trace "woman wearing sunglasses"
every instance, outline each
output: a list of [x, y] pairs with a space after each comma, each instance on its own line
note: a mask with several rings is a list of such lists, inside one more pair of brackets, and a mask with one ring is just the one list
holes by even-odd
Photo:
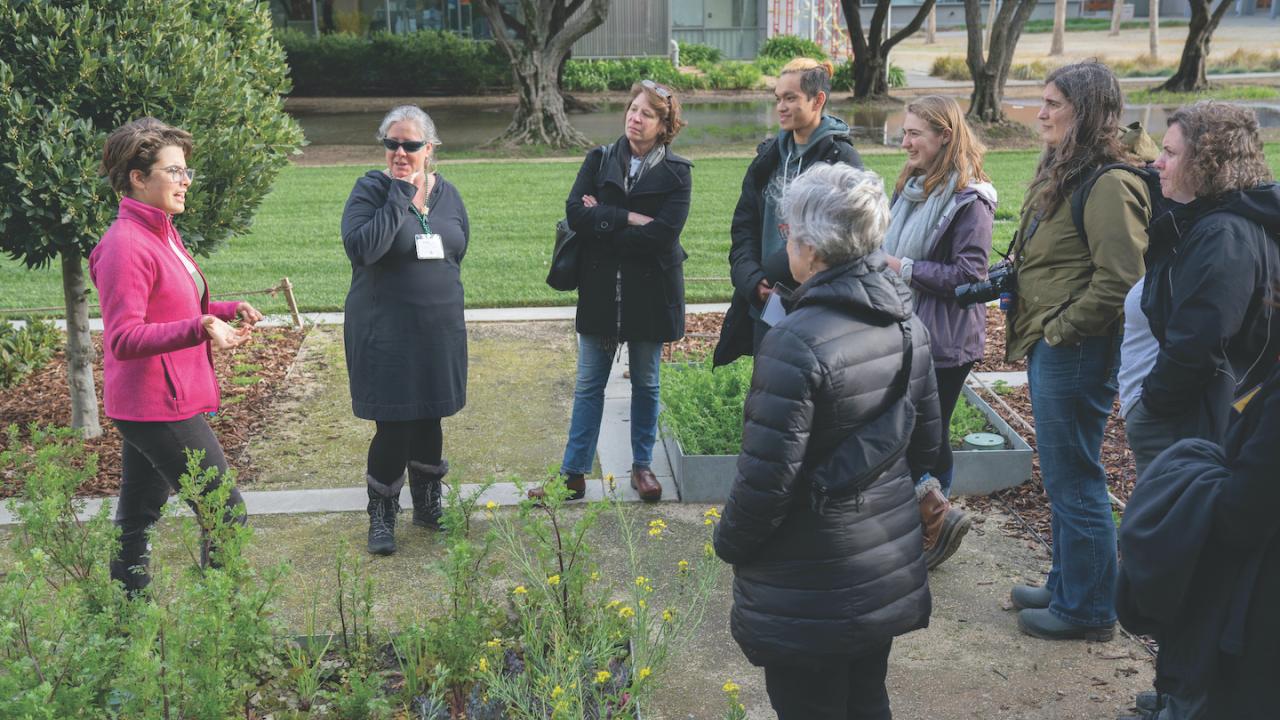
[[[573, 411], [561, 472], [572, 500], [585, 494], [585, 475], [592, 469], [603, 411], [605, 388], [619, 344], [627, 343], [631, 388], [630, 429], [633, 461], [630, 482], [644, 501], [659, 501], [662, 490], [650, 467], [656, 434], [659, 387], [658, 367], [663, 343], [683, 338], [685, 323], [683, 263], [687, 256], [678, 240], [689, 211], [692, 163], [670, 151], [669, 145], [684, 126], [679, 101], [668, 87], [646, 80], [632, 86], [622, 136], [610, 146], [598, 147], [587, 154], [565, 204], [569, 226], [584, 239], [580, 256], [576, 328], [579, 335], [579, 354]], [[530, 491], [530, 497], [542, 497], [542, 487]]]
[[352, 281], [345, 305], [344, 341], [354, 415], [377, 423], [367, 456], [368, 552], [385, 556], [396, 551], [394, 533], [400, 493], [407, 476], [413, 504], [413, 524], [438, 530], [441, 511], [442, 480], [449, 467], [443, 456], [442, 419], [460, 411], [466, 400], [467, 346], [460, 267], [469, 241], [469, 219], [458, 190], [434, 170], [434, 150], [440, 143], [433, 120], [417, 106], [395, 106], [382, 120], [377, 136], [385, 148], [386, 168], [368, 172], [356, 182], [345, 208], [340, 228], [345, 250], [352, 265]]
[[[192, 149], [192, 135], [153, 118], [142, 118], [116, 129], [106, 140], [100, 172], [120, 196], [118, 216], [89, 256], [90, 275], [99, 293], [103, 325], [104, 409], [122, 435], [122, 479], [115, 520], [121, 531], [119, 553], [110, 566], [112, 578], [122, 583], [132, 597], [148, 586], [148, 532], [187, 468], [186, 450], [202, 451], [201, 466], [221, 471], [205, 492], [212, 491], [228, 468], [222, 447], [204, 417], [219, 408], [220, 397], [211, 354], [245, 344], [261, 314], [247, 302], [211, 302], [206, 280], [185, 247], [171, 219], [185, 210], [185, 199], [195, 174], [186, 164]], [[236, 522], [244, 522], [242, 498], [233, 487], [224, 512]], [[205, 564], [219, 560], [206, 544], [201, 560]], [[238, 318], [241, 326], [234, 328], [227, 323]]]

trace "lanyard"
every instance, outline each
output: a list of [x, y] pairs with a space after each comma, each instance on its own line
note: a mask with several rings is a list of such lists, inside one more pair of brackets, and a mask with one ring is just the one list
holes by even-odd
[[428, 235], [432, 234], [432, 232], [428, 216], [429, 212], [429, 204], [424, 200], [424, 208], [425, 212], [420, 213], [412, 203], [409, 204], [409, 208], [417, 218], [421, 226], [423, 233]]

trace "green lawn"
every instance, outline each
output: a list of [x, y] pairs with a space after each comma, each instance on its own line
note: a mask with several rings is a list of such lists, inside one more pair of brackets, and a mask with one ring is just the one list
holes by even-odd
[[[549, 160], [529, 163], [490, 162], [445, 164], [440, 172], [459, 187], [471, 215], [472, 243], [462, 271], [468, 307], [489, 307], [570, 304], [575, 296], [550, 290], [544, 282], [555, 222], [563, 213], [563, 201], [576, 173], [578, 163]], [[284, 170], [263, 205], [250, 235], [232, 240], [224, 249], [201, 262], [215, 293], [270, 288], [286, 275], [291, 278], [302, 310], [341, 310], [351, 271], [340, 244], [339, 225], [343, 205], [355, 180], [364, 170], [357, 167], [290, 167]], [[715, 158], [696, 161], [692, 210], [682, 240], [690, 256], [686, 269], [689, 302], [725, 301], [729, 296], [728, 269], [729, 225], [748, 158]], [[995, 234], [996, 247], [1007, 247], [1027, 182], [1032, 176], [1037, 155], [1033, 152], [992, 152], [987, 159], [987, 172], [994, 178], [1000, 197]], [[0, 259], [0, 308], [62, 306], [61, 286], [56, 267], [34, 272], [7, 258]], [[900, 170], [903, 154], [867, 155], [867, 167], [892, 180]], [[265, 312], [285, 312], [284, 299], [261, 297], [259, 304]], [[1273, 168], [1280, 172], [1280, 144], [1267, 146]]]

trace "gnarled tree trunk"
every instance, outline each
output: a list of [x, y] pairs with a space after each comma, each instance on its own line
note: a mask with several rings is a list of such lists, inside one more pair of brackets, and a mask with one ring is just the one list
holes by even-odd
[[498, 0], [474, 0], [490, 22], [495, 40], [511, 60], [514, 80], [519, 99], [512, 121], [504, 132], [490, 143], [508, 145], [544, 144], [554, 147], [588, 146], [590, 140], [570, 124], [559, 82], [562, 69], [574, 42], [605, 21], [610, 0], [521, 0], [513, 16]]
[[891, 5], [890, 0], [877, 0], [865, 37], [861, 21], [859, 0], [840, 0], [853, 51], [854, 73], [854, 99], [882, 98], [888, 96], [888, 56], [893, 47], [920, 29], [925, 20], [934, 9], [936, 0], [924, 0], [910, 22], [895, 34], [885, 38]]
[[997, 11], [993, 2], [992, 11], [996, 16], [989, 29], [988, 50], [983, 52], [981, 0], [965, 0], [967, 43], [966, 61], [974, 83], [968, 117], [971, 121], [983, 123], [999, 123], [1005, 120], [1002, 104], [1003, 93], [1015, 50], [1023, 28], [1036, 4], [1036, 0], [1003, 0]]
[[60, 251], [67, 329], [66, 366], [72, 411], [71, 427], [80, 429], [86, 439], [98, 437], [101, 433], [93, 372], [95, 353], [90, 334], [88, 312], [88, 292], [80, 249], [71, 245]]
[[1212, 7], [1212, 0], [1190, 0], [1192, 15], [1188, 29], [1188, 34], [1177, 72], [1156, 89], [1174, 92], [1192, 92], [1206, 89], [1209, 85], [1207, 78], [1207, 59], [1209, 54], [1211, 38], [1232, 0], [1219, 0], [1217, 7]]

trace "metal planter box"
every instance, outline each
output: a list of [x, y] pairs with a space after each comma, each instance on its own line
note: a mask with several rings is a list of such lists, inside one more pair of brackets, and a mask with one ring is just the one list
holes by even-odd
[[681, 502], [705, 504], [723, 504], [727, 499], [736, 474], [737, 455], [685, 455], [679, 442], [664, 424], [660, 433], [673, 475], [673, 479]]
[[982, 495], [1017, 486], [1030, 479], [1032, 470], [1032, 449], [1008, 424], [996, 411], [969, 386], [965, 385], [963, 389], [963, 397], [983, 413], [996, 432], [1006, 439], [1005, 449], [993, 450], [957, 450], [953, 452], [954, 462], [954, 476], [951, 495]]

